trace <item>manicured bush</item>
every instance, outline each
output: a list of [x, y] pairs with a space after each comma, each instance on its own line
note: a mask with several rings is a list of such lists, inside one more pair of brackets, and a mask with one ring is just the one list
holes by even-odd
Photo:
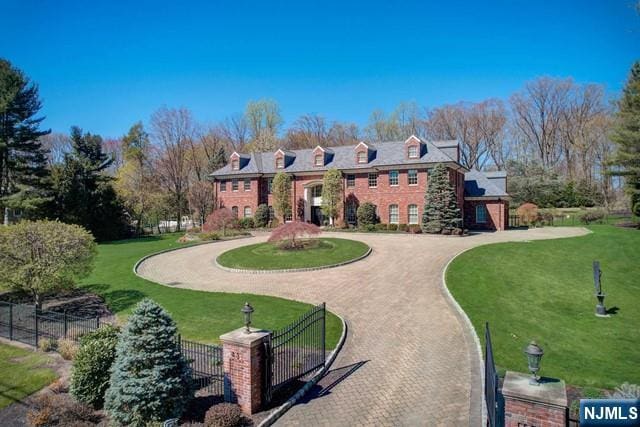
[[204, 422], [205, 427], [236, 427], [244, 424], [244, 418], [241, 410], [238, 405], [229, 403], [221, 403], [213, 406], [206, 412]]
[[400, 231], [407, 232], [409, 228], [407, 224], [399, 224], [398, 226], [398, 230]]
[[372, 232], [376, 231], [377, 227], [380, 224], [367, 224], [360, 228], [363, 230], [368, 232]]
[[57, 350], [60, 355], [66, 360], [73, 360], [75, 357], [79, 347], [77, 342], [70, 339], [60, 339], [57, 343]]
[[313, 224], [312, 224], [297, 221], [284, 224], [271, 232], [268, 242], [276, 242], [283, 249], [299, 249], [303, 247], [300, 239], [303, 237], [310, 237], [319, 235], [321, 232], [320, 228]]
[[38, 342], [38, 346], [39, 350], [44, 352], [48, 352], [56, 350], [57, 346], [57, 340], [54, 338], [41, 338]]
[[57, 394], [49, 392], [37, 396], [33, 401], [26, 417], [28, 425], [32, 427], [69, 426], [88, 426], [97, 424], [101, 419], [90, 407], [74, 401], [68, 394]]
[[588, 225], [594, 222], [603, 220], [605, 216], [605, 212], [601, 211], [589, 211], [579, 216], [581, 222]]
[[397, 231], [398, 229], [398, 224], [388, 224], [387, 230], [388, 229], [390, 231]]
[[378, 220], [376, 213], [376, 206], [369, 202], [365, 202], [360, 205], [357, 209], [356, 216], [357, 216], [358, 226], [363, 227], [372, 224], [377, 224]]
[[379, 223], [376, 224], [375, 223], [373, 227], [375, 231], [386, 231], [387, 229], [387, 224]]
[[161, 421], [171, 418], [179, 418], [193, 395], [191, 379], [191, 371], [186, 360], [182, 356], [177, 344], [177, 326], [170, 316], [161, 306], [149, 299], [143, 299], [135, 308], [121, 334], [116, 349], [116, 357], [112, 370], [109, 387], [105, 396], [105, 409], [113, 421], [122, 425], [143, 426], [150, 422]]
[[254, 217], [254, 223], [255, 227], [262, 228], [267, 226], [269, 222], [270, 217], [270, 213], [269, 208], [267, 204], [260, 204], [257, 208]]
[[99, 408], [103, 406], [105, 393], [109, 386], [110, 371], [116, 356], [116, 347], [118, 340], [119, 328], [109, 325], [105, 325], [97, 330], [86, 335], [81, 339], [81, 343], [73, 364], [71, 375], [70, 393], [80, 402]]
[[220, 234], [216, 232], [212, 232], [208, 233], [204, 233], [200, 234], [200, 239], [203, 241], [213, 241], [220, 240], [221, 238]]
[[254, 219], [251, 217], [246, 217], [238, 220], [238, 226], [242, 229], [250, 229], [254, 228]]
[[409, 232], [415, 234], [421, 234], [422, 232], [422, 230], [420, 226], [418, 225], [410, 225], [409, 228]]

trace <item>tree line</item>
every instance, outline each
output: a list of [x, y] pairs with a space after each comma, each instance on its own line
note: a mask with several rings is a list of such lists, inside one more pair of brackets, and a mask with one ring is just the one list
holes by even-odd
[[638, 63], [634, 67], [622, 98], [618, 103], [608, 97], [602, 85], [577, 83], [570, 79], [542, 77], [529, 82], [506, 100], [494, 99], [424, 108], [413, 102], [402, 102], [393, 112], [373, 111], [366, 126], [360, 127], [353, 123], [328, 120], [319, 114], [304, 114], [286, 127], [279, 105], [273, 100], [250, 101], [245, 110], [212, 125], [199, 124], [188, 109], [163, 107], [154, 112], [146, 124], [134, 123], [124, 137], [107, 139], [73, 126], [68, 135], [41, 129], [42, 120], [38, 86], [6, 60], [0, 60], [0, 200], [6, 224], [12, 221], [12, 213], [19, 212], [26, 218], [51, 218], [86, 226], [99, 240], [109, 239], [140, 231], [144, 225], [159, 225], [163, 219], [173, 219], [180, 230], [182, 217], [188, 216], [197, 224], [202, 224], [215, 205], [213, 186], [207, 177], [210, 173], [225, 165], [230, 152], [272, 151], [279, 147], [294, 149], [346, 145], [362, 140], [377, 141], [403, 140], [412, 135], [434, 140], [458, 139], [462, 147], [461, 162], [466, 168], [485, 170], [503, 169], [509, 172], [509, 189], [515, 204], [530, 201], [546, 207], [612, 205], [619, 197], [613, 175], [623, 175], [628, 190], [638, 175], [635, 162], [621, 158], [625, 141], [631, 141], [631, 159], [637, 149], [636, 109]]

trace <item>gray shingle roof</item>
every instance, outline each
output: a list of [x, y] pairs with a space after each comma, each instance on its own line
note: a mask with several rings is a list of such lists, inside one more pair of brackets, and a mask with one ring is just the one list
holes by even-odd
[[497, 185], [489, 178], [499, 178], [506, 179], [506, 172], [502, 171], [494, 172], [483, 172], [476, 170], [471, 170], [465, 174], [465, 197], [508, 197], [507, 193]]
[[347, 169], [366, 169], [383, 166], [403, 165], [448, 162], [457, 162], [446, 154], [431, 141], [422, 141], [423, 147], [420, 157], [415, 159], [407, 159], [404, 147], [405, 141], [393, 141], [373, 144], [367, 143], [371, 150], [371, 159], [368, 163], [362, 164], [356, 162], [355, 147], [359, 144], [327, 148], [327, 160], [324, 167], [314, 167], [313, 149], [294, 150], [286, 153], [292, 157], [292, 161], [288, 163], [286, 168], [275, 170], [275, 152], [251, 153], [249, 162], [239, 170], [234, 171], [229, 164], [211, 174], [212, 177], [220, 176], [250, 174], [274, 174], [281, 170], [289, 173], [319, 171], [324, 171], [330, 168]]

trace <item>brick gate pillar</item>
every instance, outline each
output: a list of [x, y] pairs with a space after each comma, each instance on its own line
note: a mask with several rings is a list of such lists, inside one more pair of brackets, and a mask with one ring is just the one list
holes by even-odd
[[538, 386], [529, 384], [531, 376], [525, 374], [507, 371], [502, 389], [502, 394], [504, 398], [505, 427], [533, 426], [538, 427], [563, 427], [567, 426], [568, 411], [566, 390], [564, 381], [556, 379], [543, 378]]
[[220, 336], [223, 348], [224, 390], [225, 401], [239, 404], [243, 412], [250, 415], [260, 410], [262, 403], [262, 384], [264, 361], [265, 356], [263, 342], [269, 337], [269, 332], [251, 328], [251, 333], [246, 333], [245, 328], [241, 328]]

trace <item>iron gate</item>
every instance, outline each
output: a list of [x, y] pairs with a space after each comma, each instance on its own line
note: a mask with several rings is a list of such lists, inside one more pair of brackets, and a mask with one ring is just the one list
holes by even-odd
[[498, 383], [498, 376], [496, 371], [490, 334], [488, 321], [485, 326], [485, 382], [484, 386], [486, 407], [487, 407], [487, 419], [489, 427], [495, 427], [497, 419], [497, 405]]
[[265, 342], [264, 392], [264, 401], [270, 403], [275, 393], [284, 389], [288, 386], [293, 386], [295, 381], [301, 380], [308, 374], [324, 366], [326, 353], [325, 342], [325, 319], [326, 315], [325, 302], [312, 309], [290, 325], [280, 330], [273, 331]]
[[212, 395], [224, 395], [224, 377], [222, 353], [222, 347], [214, 345], [204, 344], [183, 339], [178, 335], [177, 339], [180, 351], [183, 356], [188, 362], [191, 368], [191, 376], [196, 390], [205, 390]]

